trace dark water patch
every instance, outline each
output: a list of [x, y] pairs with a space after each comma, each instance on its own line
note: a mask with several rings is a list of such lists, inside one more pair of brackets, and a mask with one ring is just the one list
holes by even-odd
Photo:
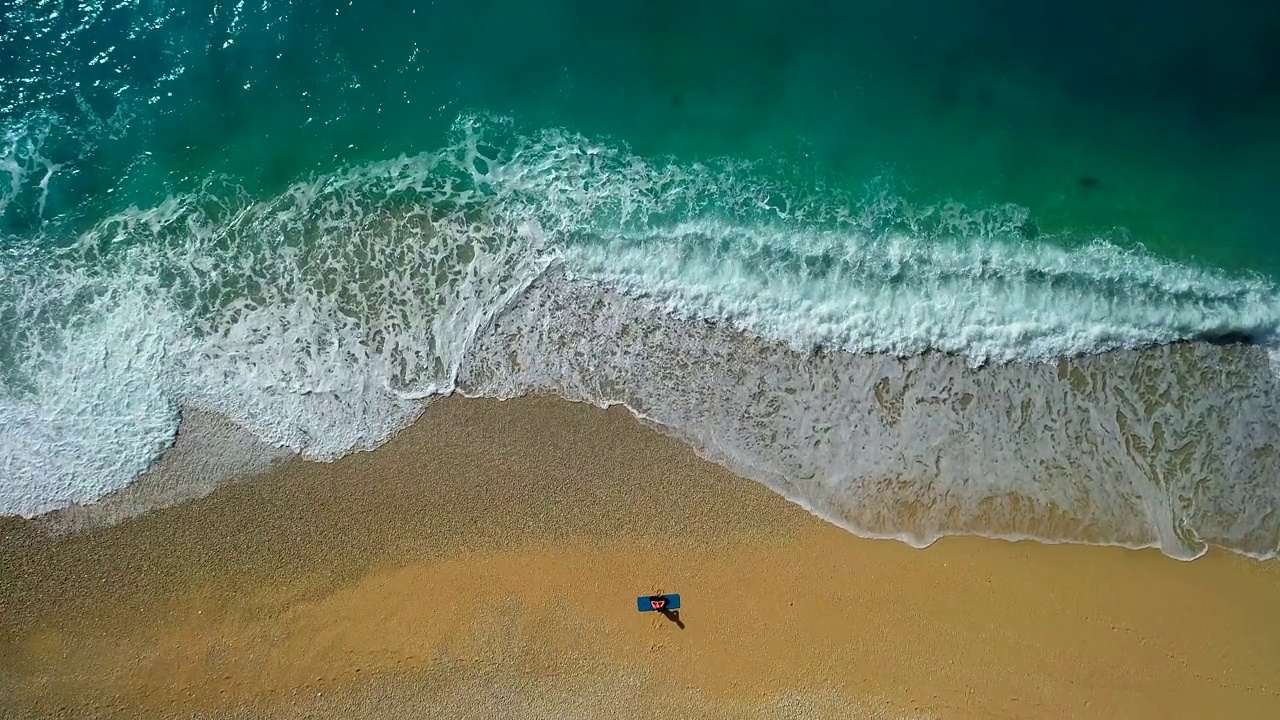
[[1200, 342], [1204, 342], [1216, 346], [1254, 346], [1263, 345], [1262, 339], [1252, 334], [1237, 332], [1225, 332], [1220, 334], [1213, 334], [1203, 335], [1197, 338]]

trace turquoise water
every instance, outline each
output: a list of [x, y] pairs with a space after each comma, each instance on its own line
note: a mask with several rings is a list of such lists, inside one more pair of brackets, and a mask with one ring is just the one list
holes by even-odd
[[[975, 205], [1013, 202], [1028, 208], [1046, 230], [1121, 229], [1156, 253], [1236, 270], [1277, 271], [1266, 214], [1275, 189], [1277, 95], [1275, 21], [1261, 4], [1218, 17], [1206, 10], [1136, 2], [1119, 11], [1101, 3], [1030, 11], [1010, 2], [933, 2], [809, 3], [504, 3], [214, 3], [212, 7], [146, 3], [21, 3], [7, 13], [6, 47], [20, 62], [4, 79], [5, 119], [37, 137], [46, 125], [50, 162], [80, 160], [54, 176], [46, 219], [89, 204], [96, 209], [153, 205], [175, 190], [190, 189], [213, 173], [226, 173], [255, 194], [274, 192], [300, 177], [437, 148], [458, 113], [479, 110], [511, 116], [531, 128], [558, 127], [626, 142], [642, 157], [773, 159], [799, 183], [823, 182], [857, 193], [871, 178], [887, 178], [918, 203], [950, 198]], [[6, 220], [33, 222], [34, 189], [24, 212], [8, 207]]]
[[[1271, 208], [1280, 185], [1280, 15], [1261, 2], [1226, 11], [1137, 2], [1033, 9], [1022, 2], [19, 2], [5, 9], [0, 27], [0, 511], [27, 515], [93, 499], [130, 481], [173, 439], [180, 406], [205, 406], [316, 460], [376, 446], [420, 413], [422, 401], [459, 389], [503, 396], [515, 388], [551, 390], [599, 404], [625, 402], [706, 452], [856, 531], [924, 540], [960, 532], [1161, 546], [1172, 555], [1195, 554], [1203, 539], [1267, 555], [1280, 543], [1273, 376], [1265, 354], [1280, 349], [1280, 252], [1276, 251]], [[805, 373], [816, 357], [938, 359], [915, 391], [932, 398], [966, 377], [1012, 404], [1046, 404], [1040, 433], [1105, 416], [1072, 447], [1112, 447], [1079, 494], [1068, 493], [1059, 472], [1023, 467], [1033, 485], [952, 486], [944, 492], [902, 460], [916, 451], [968, 458], [952, 474], [977, 478], [1029, 449], [1011, 445], [996, 453], [974, 419], [947, 427], [915, 426], [919, 445], [896, 454], [906, 465], [860, 464], [782, 439], [805, 427], [846, 443], [861, 409], [830, 415], [835, 399], [881, 398], [878, 379], [828, 365], [820, 382]], [[599, 356], [660, 367], [663, 353], [712, 352], [672, 338], [708, 322], [736, 333], [715, 344], [774, 342], [788, 357], [751, 400], [808, 397], [800, 412], [774, 412], [768, 431], [725, 436], [732, 423], [722, 417], [676, 412], [670, 375], [666, 391], [566, 362], [586, 318], [554, 315], [554, 292], [611, 298]], [[1171, 361], [1165, 371], [1117, 370], [1104, 355], [1181, 341], [1251, 344], [1210, 367]], [[883, 477], [916, 478], [910, 498], [964, 501], [925, 528], [899, 526], [867, 510], [894, 492]], [[1083, 362], [1081, 373], [1098, 378], [1088, 403], [1043, 400], [1056, 381], [1034, 369]], [[1203, 448], [1164, 440], [1167, 429], [1198, 415], [1251, 407], [1245, 425], [1222, 419]], [[1008, 514], [992, 521], [991, 505], [1034, 496], [1048, 515], [1079, 518], [1071, 532]], [[638, 306], [675, 324], [612, 336]], [[1196, 377], [1203, 392], [1135, 394]], [[539, 302], [544, 318], [512, 329]], [[738, 393], [731, 377], [702, 381]]]

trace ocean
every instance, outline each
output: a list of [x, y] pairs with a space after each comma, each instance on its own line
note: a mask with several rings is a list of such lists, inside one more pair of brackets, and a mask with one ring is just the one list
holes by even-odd
[[446, 393], [504, 398], [539, 391], [599, 405], [621, 404], [699, 451], [857, 534], [924, 545], [950, 534], [1150, 547], [1187, 560], [1216, 545], [1264, 559], [1280, 552], [1280, 260], [1273, 220], [1280, 173], [1280, 12], [1269, 3], [1080, 2], [1053, 7], [999, 0], [684, 3], [593, 0], [435, 2], [12, 0], [0, 9], [0, 511], [31, 518], [124, 489], [172, 444], [185, 409], [222, 414], [261, 440], [321, 462], [379, 446]]

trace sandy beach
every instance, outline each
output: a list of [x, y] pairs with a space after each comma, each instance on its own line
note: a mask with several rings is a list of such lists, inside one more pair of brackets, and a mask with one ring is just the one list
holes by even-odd
[[[418, 423], [379, 449], [322, 465], [293, 460], [262, 476], [119, 524], [51, 541], [31, 522], [0, 520], [0, 716], [10, 718], [89, 717], [527, 718], [1043, 718], [1280, 718], [1280, 566], [1218, 551], [1186, 564], [1152, 551], [963, 539], [946, 539], [925, 550], [853, 537], [754, 483], [734, 476], [618, 409], [607, 411], [544, 397], [501, 402], [452, 398], [433, 404]], [[654, 613], [636, 613], [635, 596], [659, 591], [682, 594], [681, 626]]]

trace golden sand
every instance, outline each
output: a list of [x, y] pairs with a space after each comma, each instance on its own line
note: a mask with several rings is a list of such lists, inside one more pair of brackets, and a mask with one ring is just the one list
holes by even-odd
[[[1218, 551], [1187, 564], [1147, 551], [949, 538], [926, 550], [853, 537], [750, 482], [735, 477], [619, 410], [606, 412], [549, 398], [501, 402], [451, 399], [433, 404], [421, 422], [378, 450], [325, 465], [294, 461], [260, 478], [110, 527], [51, 542], [28, 523], [0, 522], [0, 716], [7, 717], [614, 718], [870, 717], [875, 718], [1279, 718], [1280, 709], [1280, 568]], [[682, 593], [681, 628], [655, 613], [636, 613], [635, 597], [657, 591]]]

